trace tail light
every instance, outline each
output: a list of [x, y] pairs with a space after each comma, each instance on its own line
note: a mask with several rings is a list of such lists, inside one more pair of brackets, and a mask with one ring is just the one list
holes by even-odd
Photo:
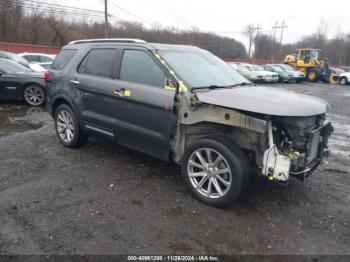
[[44, 77], [45, 81], [48, 81], [49, 77], [49, 73], [47, 70], [44, 74]]

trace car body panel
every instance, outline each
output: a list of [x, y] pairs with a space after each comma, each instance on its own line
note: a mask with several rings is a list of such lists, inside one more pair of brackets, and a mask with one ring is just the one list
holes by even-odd
[[[96, 44], [85, 48], [81, 48], [72, 63], [60, 72], [50, 68], [50, 76], [56, 78], [53, 82], [54, 86], [49, 82], [49, 100], [52, 105], [58, 96], [65, 92], [73, 99], [73, 102], [79, 105], [77, 108], [79, 117], [83, 125], [87, 126], [90, 130], [108, 133], [115, 137], [120, 144], [125, 145], [129, 147], [161, 158], [165, 160], [169, 159], [170, 144], [169, 140], [174, 131], [176, 124], [176, 119], [173, 110], [176, 90], [167, 90], [163, 88], [118, 80], [115, 75], [115, 78], [102, 77], [79, 73], [77, 69], [80, 63], [85, 56], [91, 49], [106, 48], [111, 49], [111, 47]], [[130, 95], [126, 96], [118, 96], [115, 92], [122, 89], [127, 90]], [[121, 61], [121, 54], [115, 58], [116, 62], [114, 71], [118, 71]], [[144, 51], [153, 57], [152, 53], [147, 49], [136, 46], [132, 49], [136, 49]], [[161, 68], [162, 64], [154, 58], [152, 58]], [[118, 50], [124, 51], [124, 46], [119, 46]], [[52, 92], [57, 94], [52, 96]]]
[[10, 52], [4, 51], [0, 51], [0, 58], [7, 59], [8, 59], [15, 62], [20, 64], [30, 69], [29, 62], [21, 56], [17, 54]]
[[306, 95], [296, 93], [277, 89], [272, 87], [254, 86], [242, 87], [230, 89], [218, 89], [205, 92], [197, 92], [197, 96], [200, 102], [235, 109], [257, 113], [266, 115], [285, 116], [308, 116], [324, 114], [327, 110], [328, 105], [326, 101]]
[[339, 76], [339, 78], [345, 77], [349, 83], [350, 81], [350, 72], [344, 72], [346, 73], [341, 73]]
[[24, 73], [2, 74], [0, 77], [0, 100], [16, 100], [23, 101], [23, 88], [29, 84], [36, 84], [42, 86], [40, 87], [45, 87], [45, 83], [43, 74], [38, 73], [34, 72], [22, 72]]

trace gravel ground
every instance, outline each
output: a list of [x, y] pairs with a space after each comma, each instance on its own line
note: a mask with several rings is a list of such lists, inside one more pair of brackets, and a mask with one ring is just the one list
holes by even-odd
[[169, 164], [96, 138], [91, 138], [84, 147], [74, 150], [68, 149], [59, 144], [54, 132], [53, 123], [47, 113], [16, 104], [0, 105], [0, 253], [5, 254], [235, 254], [350, 254], [350, 115], [350, 87], [337, 87], [324, 84], [292, 84], [288, 85], [274, 85], [275, 88], [283, 88], [324, 98], [332, 105], [329, 116], [336, 130], [330, 141], [332, 153], [329, 165], [321, 167], [303, 183], [293, 179], [286, 187], [263, 181], [257, 181], [249, 193], [233, 206], [226, 209], [219, 209], [202, 204], [191, 197], [181, 180], [179, 169], [174, 164]]

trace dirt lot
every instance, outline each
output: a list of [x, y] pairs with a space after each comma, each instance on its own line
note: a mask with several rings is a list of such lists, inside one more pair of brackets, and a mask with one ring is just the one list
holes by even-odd
[[329, 165], [320, 167], [318, 171], [303, 183], [293, 179], [286, 187], [258, 180], [250, 192], [238, 203], [228, 209], [219, 209], [208, 206], [192, 199], [183, 184], [177, 167], [96, 138], [90, 138], [86, 146], [76, 150], [67, 149], [58, 143], [52, 121], [46, 112], [27, 107], [20, 104], [0, 104], [0, 253], [6, 254], [185, 254], [350, 254], [350, 87], [336, 87], [323, 84], [291, 84], [274, 86], [321, 97], [327, 100], [332, 106], [329, 116], [336, 130], [330, 142], [332, 153]]

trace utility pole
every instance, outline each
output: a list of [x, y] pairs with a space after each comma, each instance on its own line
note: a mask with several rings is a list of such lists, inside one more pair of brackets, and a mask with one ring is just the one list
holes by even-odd
[[288, 27], [286, 26], [284, 20], [281, 26], [280, 25], [281, 29], [281, 33], [280, 44], [281, 47], [283, 37], [284, 29]]
[[261, 28], [259, 24], [258, 25], [254, 27], [255, 26], [249, 26], [248, 32], [249, 36], [249, 46], [248, 55], [250, 59], [251, 57], [251, 52], [253, 39], [254, 35], [254, 31], [256, 31], [256, 36], [258, 35], [259, 31], [260, 29], [261, 31]]
[[276, 34], [278, 26], [277, 22], [274, 24], [276, 25], [271, 28], [274, 30], [273, 36], [272, 47], [271, 61], [274, 61], [274, 52], [275, 44]]
[[277, 21], [275, 24], [276, 25], [272, 27], [272, 28], [274, 32], [273, 37], [272, 47], [272, 51], [271, 60], [274, 61], [275, 48], [276, 36], [277, 30], [281, 30], [280, 41], [279, 46], [280, 44], [280, 48], [281, 46], [283, 37], [284, 29], [287, 28], [287, 27], [284, 21], [283, 21], [281, 25], [278, 25]]
[[109, 37], [108, 26], [108, 0], [104, 0], [105, 6], [105, 38], [108, 38]]

